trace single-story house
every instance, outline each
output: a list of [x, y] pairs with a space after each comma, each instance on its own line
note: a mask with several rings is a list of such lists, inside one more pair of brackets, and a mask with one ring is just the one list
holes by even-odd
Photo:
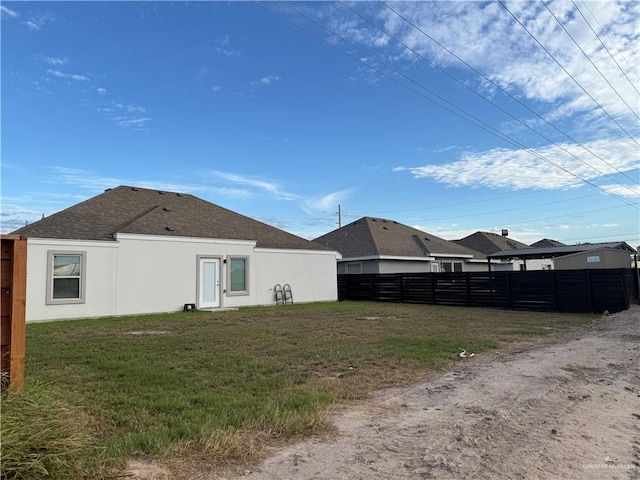
[[[491, 232], [479, 231], [458, 240], [453, 241], [465, 247], [482, 254], [482, 258], [500, 251], [515, 249], [525, 249], [529, 247], [527, 244], [508, 237], [507, 235], [502, 235]], [[499, 271], [523, 269], [522, 262], [517, 259], [508, 258], [501, 259], [491, 266], [492, 270]]]
[[336, 251], [187, 194], [120, 186], [13, 232], [27, 238], [27, 321], [165, 312], [182, 310], [185, 304], [194, 304], [198, 310], [276, 304], [274, 286], [289, 284], [296, 302], [337, 301]]
[[524, 262], [526, 270], [530, 261], [544, 261], [549, 264], [549, 269], [629, 268], [632, 266], [632, 258], [637, 252], [625, 242], [608, 242], [606, 243], [588, 243], [562, 246], [506, 250], [489, 255], [487, 259], [518, 259]]
[[349, 224], [317, 238], [313, 241], [333, 250], [337, 250], [342, 255], [338, 260], [338, 274], [381, 273], [436, 272], [487, 271], [487, 262], [485, 258], [477, 258], [477, 253], [463, 246], [391, 220], [369, 217], [364, 217]]
[[557, 240], [544, 238], [530, 245], [530, 247], [534, 248], [538, 248], [557, 247], [567, 246], [567, 245]]

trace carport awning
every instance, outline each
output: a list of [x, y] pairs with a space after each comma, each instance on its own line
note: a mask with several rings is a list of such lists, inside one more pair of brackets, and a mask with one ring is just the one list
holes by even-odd
[[487, 259], [511, 259], [516, 258], [525, 260], [528, 259], [537, 259], [552, 258], [593, 250], [603, 248], [609, 248], [626, 250], [630, 253], [636, 253], [634, 249], [625, 242], [613, 242], [611, 243], [583, 244], [568, 246], [518, 249], [506, 250], [487, 255]]

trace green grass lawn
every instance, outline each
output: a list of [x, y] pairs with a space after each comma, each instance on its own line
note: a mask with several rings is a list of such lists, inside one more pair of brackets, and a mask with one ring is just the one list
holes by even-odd
[[[54, 478], [97, 477], [135, 455], [198, 457], [215, 464], [249, 460], [260, 454], [261, 444], [326, 431], [322, 413], [332, 404], [357, 400], [380, 388], [408, 383], [431, 371], [459, 364], [458, 347], [480, 353], [522, 340], [551, 334], [591, 322], [593, 316], [362, 302], [345, 302], [249, 308], [215, 313], [200, 312], [81, 320], [31, 324], [27, 328], [27, 385], [23, 396], [2, 398], [2, 478], [11, 478], [10, 465], [28, 464], [26, 457], [56, 453], [28, 430], [55, 432], [78, 439], [60, 466], [50, 462], [42, 465]], [[42, 427], [42, 413], [31, 426], [28, 411], [61, 412], [50, 419], [55, 429]]]

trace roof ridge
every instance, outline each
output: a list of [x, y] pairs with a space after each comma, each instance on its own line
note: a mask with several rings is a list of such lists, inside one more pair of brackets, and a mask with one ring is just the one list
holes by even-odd
[[371, 227], [371, 222], [368, 220], [374, 221], [378, 221], [373, 217], [364, 217], [365, 221], [366, 231], [369, 237], [369, 239], [376, 255], [380, 255], [380, 251], [378, 247], [378, 245], [376, 241]]

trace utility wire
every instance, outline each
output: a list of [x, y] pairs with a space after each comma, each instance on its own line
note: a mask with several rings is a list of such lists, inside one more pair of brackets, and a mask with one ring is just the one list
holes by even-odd
[[635, 143], [640, 147], [640, 144], [617, 120], [611, 116], [597, 100], [590, 94], [587, 91], [555, 57], [530, 31], [507, 7], [502, 0], [498, 2], [509, 14], [553, 60], [576, 84], [603, 112], [608, 117]]
[[[596, 196], [600, 196], [600, 194], [592, 194], [583, 196], [543, 203], [508, 209], [489, 211], [473, 214], [467, 214], [463, 215], [442, 217], [443, 218], [460, 218], [482, 216], [521, 210], [562, 203], [586, 199], [587, 198], [592, 198]], [[456, 204], [431, 206], [413, 209], [378, 211], [369, 212], [369, 214], [374, 213], [381, 214], [391, 213], [414, 212], [416, 211], [442, 209], [479, 203], [481, 202], [473, 201], [475, 202], [465, 202]], [[431, 220], [437, 220], [441, 218], [434, 218]], [[354, 214], [352, 211], [350, 214]]]
[[583, 6], [589, 13], [593, 19], [600, 29], [611, 43], [615, 49], [618, 54], [620, 55], [631, 71], [636, 77], [636, 78], [640, 79], [640, 77], [635, 69], [629, 62], [626, 58], [624, 54], [618, 48], [613, 40], [609, 36], [606, 31], [598, 21], [595, 15], [591, 11], [588, 6], [587, 2], [583, 2]]
[[497, 83], [485, 75], [438, 41], [413, 22], [401, 14], [385, 2], [381, 2], [384, 6], [423, 35], [466, 66], [488, 83], [499, 90], [538, 118], [577, 145], [578, 145], [588, 152], [619, 173], [623, 175], [635, 183], [638, 183], [638, 181], [614, 166], [605, 159], [546, 119], [515, 96], [502, 87]]
[[608, 192], [601, 187], [589, 180], [585, 179], [534, 151], [466, 111], [458, 107], [400, 71], [380, 60], [376, 57], [343, 37], [304, 13], [287, 3], [282, 1], [286, 6], [314, 23], [341, 40], [359, 50], [394, 72], [427, 92], [441, 101], [451, 105], [451, 107], [446, 106], [421, 92], [407, 85], [388, 73], [381, 70], [335, 45], [300, 25], [283, 15], [267, 7], [261, 2], [254, 0], [256, 4], [273, 14], [304, 31], [308, 34], [382, 75], [457, 116], [464, 119], [501, 139], [558, 168], [570, 175], [606, 193], [622, 202], [635, 208], [640, 209], [639, 205], [628, 201], [624, 198]]
[[640, 116], [634, 111], [616, 89], [605, 76], [599, 68], [591, 59], [567, 29], [560, 21], [554, 13], [553, 13], [544, 0], [541, 0], [541, 2], [558, 24], [565, 32], [585, 57], [605, 81], [609, 85], [613, 91], [635, 117], [640, 120]]
[[[442, 67], [431, 61], [393, 35], [377, 25], [367, 18], [340, 0], [337, 1], [339, 3], [368, 23], [398, 43], [431, 66], [437, 69], [457, 83], [508, 116], [521, 125], [563, 151], [580, 162], [616, 183], [629, 190], [635, 193], [633, 189], [607, 174], [601, 171], [591, 164], [579, 157], [561, 144], [559, 144], [521, 120], [473, 88], [457, 78]], [[602, 161], [618, 172], [626, 176], [637, 184], [638, 182], [623, 172], [621, 172], [611, 164], [602, 159]]]
[[[513, 222], [509, 221], [509, 225], [513, 225], [524, 224], [532, 222], [537, 222], [555, 219], [560, 218], [567, 218], [566, 212], [565, 214], [548, 217], [538, 218], [531, 218], [526, 220]], [[582, 215], [621, 208], [625, 206], [623, 205], [602, 208], [591, 210], [572, 213], [572, 215]], [[492, 227], [486, 226], [478, 228], [482, 228], [487, 229]], [[440, 230], [443, 231], [457, 231], [453, 229], [448, 230]], [[444, 217], [441, 219], [448, 218], [449, 217]], [[431, 219], [424, 221], [432, 221]]]
[[[527, 192], [523, 192], [491, 198], [458, 203], [445, 205], [439, 205], [435, 207], [429, 207], [414, 209], [391, 211], [387, 211], [384, 213], [389, 213], [407, 211], [412, 211], [436, 208], [445, 208], [468, 205], [493, 201], [502, 200], [509, 198], [531, 195], [541, 192], [539, 191], [529, 191]], [[396, 201], [401, 200], [412, 200], [413, 203], [420, 200], [415, 196], [400, 198], [397, 197], [390, 200]], [[389, 196], [376, 202], [367, 201], [368, 205], [379, 203], [389, 203]]]
[[640, 92], [635, 85], [627, 75], [605, 44], [603, 42], [599, 35], [591, 25], [576, 3], [572, 0], [572, 3], [575, 8], [598, 40], [609, 56], [613, 61], [634, 90], [640, 95]]

